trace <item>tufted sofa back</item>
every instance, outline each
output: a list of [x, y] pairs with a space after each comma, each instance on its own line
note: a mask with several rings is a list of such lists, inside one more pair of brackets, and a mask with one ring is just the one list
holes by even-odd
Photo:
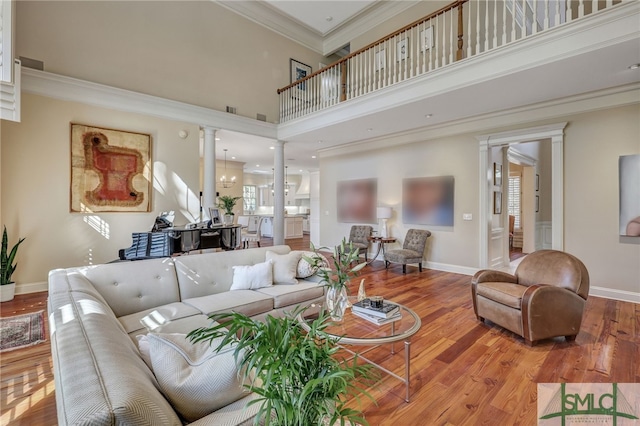
[[567, 289], [576, 293], [586, 300], [589, 292], [589, 276], [586, 267], [579, 259], [565, 252], [553, 250], [540, 250], [526, 256], [517, 268], [516, 273], [519, 284], [529, 286], [537, 284], [546, 284]]
[[181, 256], [175, 260], [181, 300], [229, 291], [233, 280], [233, 266], [248, 265], [254, 265], [265, 261], [267, 251], [272, 251], [279, 254], [287, 254], [292, 250], [287, 246], [274, 246], [244, 250], [185, 256]]

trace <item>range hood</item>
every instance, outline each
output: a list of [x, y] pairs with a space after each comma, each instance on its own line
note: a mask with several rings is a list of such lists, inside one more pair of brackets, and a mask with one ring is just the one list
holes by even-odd
[[297, 199], [310, 199], [310, 178], [308, 173], [301, 174], [301, 179], [300, 184], [296, 192], [295, 197]]

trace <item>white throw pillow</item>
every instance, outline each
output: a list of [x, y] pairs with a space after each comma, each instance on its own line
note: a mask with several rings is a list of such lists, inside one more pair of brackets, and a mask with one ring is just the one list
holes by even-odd
[[189, 423], [201, 418], [246, 396], [249, 392], [242, 387], [241, 379], [233, 353], [233, 347], [226, 348], [219, 352], [214, 350], [219, 344], [222, 338], [214, 340], [211, 345], [207, 342], [191, 343], [184, 334], [161, 334], [149, 333], [148, 340], [152, 368], [162, 392], [179, 414]]
[[250, 266], [233, 266], [233, 281], [230, 290], [253, 290], [274, 285], [273, 284], [273, 270], [272, 261], [268, 261]]
[[152, 365], [150, 355], [149, 343], [148, 339], [148, 335], [137, 335], [136, 338], [138, 343], [138, 347], [141, 357], [150, 369], [152, 369]]
[[273, 280], [274, 284], [297, 284], [298, 282], [296, 278], [298, 264], [301, 257], [301, 252], [292, 251], [288, 254], [281, 255], [271, 251], [266, 251], [266, 259], [273, 262]]
[[300, 251], [300, 259], [297, 266], [297, 270], [296, 277], [302, 279], [307, 278], [313, 275], [317, 272], [318, 267], [313, 267], [304, 257], [314, 258], [319, 257], [322, 261], [324, 267], [329, 267], [328, 260], [321, 254], [309, 251]]

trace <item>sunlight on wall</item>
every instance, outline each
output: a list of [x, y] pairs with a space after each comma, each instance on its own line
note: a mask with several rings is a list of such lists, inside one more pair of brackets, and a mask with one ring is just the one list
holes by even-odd
[[177, 210], [185, 217], [188, 222], [195, 222], [200, 221], [200, 203], [199, 196], [191, 190], [181, 177], [174, 172], [168, 170], [166, 164], [158, 161], [154, 163], [154, 189], [161, 195], [171, 198], [172, 205], [176, 205], [178, 208]]
[[155, 172], [153, 175], [153, 186], [156, 191], [161, 195], [165, 195], [166, 181], [166, 175], [167, 171], [166, 166], [163, 162], [154, 162], [154, 168]]
[[[83, 221], [86, 223], [97, 232], [106, 239], [110, 239], [110, 228], [109, 224], [97, 215], [87, 215], [83, 217]], [[81, 213], [94, 213], [89, 209], [83, 204], [81, 204]]]

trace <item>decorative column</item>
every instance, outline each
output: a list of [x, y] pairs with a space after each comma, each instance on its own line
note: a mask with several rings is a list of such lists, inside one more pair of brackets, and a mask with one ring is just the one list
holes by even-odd
[[204, 127], [204, 147], [203, 162], [204, 174], [203, 189], [202, 206], [205, 214], [208, 218], [209, 211], [208, 209], [215, 206], [216, 190], [216, 166], [215, 147], [216, 129], [209, 127]]
[[273, 245], [279, 245], [284, 244], [285, 226], [285, 216], [284, 163], [284, 141], [277, 141], [275, 145], [274, 160], [274, 210], [273, 233]]

